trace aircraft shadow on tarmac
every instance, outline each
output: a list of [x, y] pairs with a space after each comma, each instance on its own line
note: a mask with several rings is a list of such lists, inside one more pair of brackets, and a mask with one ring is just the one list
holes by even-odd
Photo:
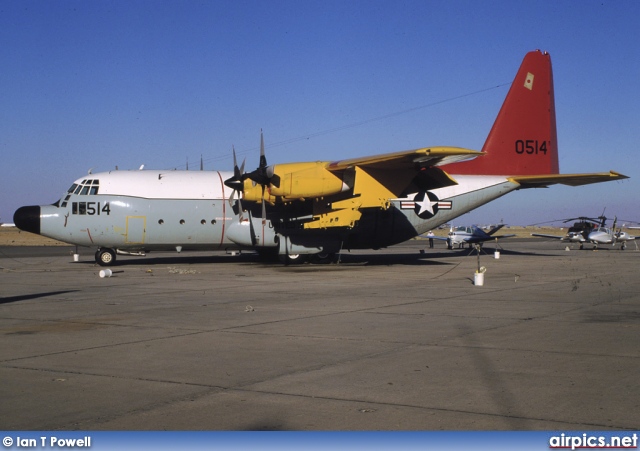
[[[209, 254], [200, 252], [184, 253], [179, 255], [161, 254], [149, 254], [145, 257], [120, 257], [112, 267], [115, 271], [119, 267], [134, 266], [178, 265], [223, 264], [235, 263], [271, 266], [281, 266], [285, 268], [324, 267], [356, 266], [422, 265], [426, 266], [441, 265], [452, 265], [451, 258], [455, 259], [468, 257], [474, 259], [477, 255], [475, 249], [435, 250], [426, 250], [422, 252], [414, 248], [410, 251], [401, 248], [394, 252], [381, 253], [377, 251], [352, 253], [344, 251], [340, 254], [339, 262], [321, 263], [315, 262], [300, 264], [283, 265], [280, 261], [265, 261], [256, 254], [252, 252], [239, 253], [235, 256], [219, 253]], [[551, 257], [555, 255], [542, 252], [520, 251], [509, 250], [504, 248], [500, 249], [501, 255], [526, 255], [534, 257]], [[494, 258], [494, 249], [481, 249], [481, 258]], [[96, 265], [94, 260], [86, 257], [79, 262], [72, 263]]]
[[71, 293], [79, 290], [64, 290], [62, 291], [56, 291], [40, 293], [36, 293], [17, 296], [4, 297], [0, 298], [0, 305], [5, 304], [22, 301], [35, 299], [62, 294]]

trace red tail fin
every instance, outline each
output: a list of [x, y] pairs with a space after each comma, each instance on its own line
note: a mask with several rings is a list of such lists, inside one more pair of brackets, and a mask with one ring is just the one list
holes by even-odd
[[506, 175], [539, 175], [559, 173], [553, 81], [550, 54], [538, 50], [527, 53], [516, 75], [482, 150], [487, 154], [470, 161], [446, 165], [441, 168], [451, 174]]

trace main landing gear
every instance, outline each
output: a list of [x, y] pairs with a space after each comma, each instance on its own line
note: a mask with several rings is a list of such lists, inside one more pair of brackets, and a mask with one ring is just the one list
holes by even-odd
[[95, 258], [96, 262], [101, 266], [110, 266], [114, 264], [116, 260], [116, 253], [113, 249], [105, 248], [101, 248], [96, 251]]
[[279, 255], [280, 262], [286, 265], [299, 265], [304, 263], [308, 261], [313, 264], [327, 264], [337, 262], [336, 253], [331, 253], [321, 252], [314, 254], [291, 254]]

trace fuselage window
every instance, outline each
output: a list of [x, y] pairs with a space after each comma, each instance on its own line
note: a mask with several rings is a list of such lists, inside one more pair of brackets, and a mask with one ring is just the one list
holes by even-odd
[[78, 185], [74, 192], [74, 194], [78, 195], [82, 189], [82, 186], [80, 185]]
[[91, 186], [89, 194], [92, 195], [97, 195], [98, 193], [99, 187], [97, 186]]
[[87, 195], [89, 190], [89, 187], [88, 186], [84, 186], [81, 191], [80, 195]]
[[68, 193], [73, 193], [76, 189], [78, 186], [78, 185], [74, 183], [69, 189], [67, 192]]

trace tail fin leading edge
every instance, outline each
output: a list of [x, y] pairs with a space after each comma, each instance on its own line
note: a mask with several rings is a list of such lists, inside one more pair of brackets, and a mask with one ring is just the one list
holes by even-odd
[[536, 50], [526, 54], [482, 149], [485, 155], [470, 161], [451, 164], [441, 167], [450, 174], [501, 175], [509, 176], [558, 174], [559, 170], [553, 80], [550, 54]]

